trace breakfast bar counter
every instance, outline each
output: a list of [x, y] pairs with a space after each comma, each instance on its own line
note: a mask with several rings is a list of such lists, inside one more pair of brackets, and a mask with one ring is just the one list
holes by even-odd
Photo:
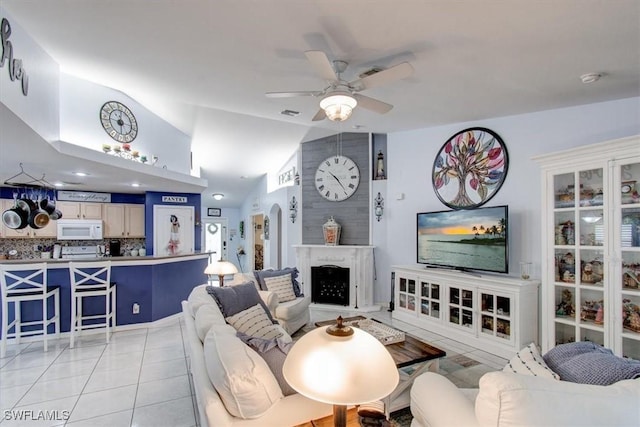
[[[210, 253], [169, 256], [137, 256], [84, 259], [44, 259], [0, 260], [0, 264], [21, 264], [26, 265], [47, 262], [48, 285], [60, 285], [60, 324], [62, 332], [68, 332], [70, 328], [71, 299], [69, 261], [80, 263], [108, 260], [112, 262], [111, 281], [116, 283], [116, 316], [117, 326], [132, 325], [152, 322], [179, 313], [181, 309], [181, 301], [187, 298], [193, 288], [208, 281], [204, 271], [209, 262]], [[36, 320], [42, 317], [41, 305], [37, 303], [23, 303], [22, 314], [24, 320]], [[86, 304], [82, 307], [87, 313], [105, 311], [103, 301], [93, 304]], [[134, 314], [134, 304], [138, 305], [139, 313]]]

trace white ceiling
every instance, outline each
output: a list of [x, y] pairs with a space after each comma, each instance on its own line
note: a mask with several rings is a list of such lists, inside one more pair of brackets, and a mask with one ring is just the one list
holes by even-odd
[[[390, 132], [468, 121], [480, 123], [483, 119], [631, 97], [640, 96], [640, 0], [459, 0], [339, 0], [181, 0], [99, 0], [2, 0], [2, 5], [60, 65], [62, 71], [125, 92], [193, 138], [194, 157], [202, 160], [202, 177], [209, 180], [209, 188], [203, 192], [203, 204], [214, 206], [239, 206], [258, 177], [285, 164], [302, 141], [341, 131]], [[414, 76], [363, 93], [396, 106], [385, 116], [357, 108], [351, 118], [342, 124], [310, 121], [318, 108], [317, 97], [270, 99], [263, 95], [269, 91], [320, 90], [326, 86], [303, 54], [308, 50], [324, 50], [330, 58], [349, 61], [344, 77], [350, 81], [373, 66], [385, 68], [407, 60], [415, 69]], [[580, 82], [579, 75], [595, 71], [605, 75], [599, 82], [587, 85]], [[222, 192], [228, 197], [220, 203], [209, 199], [212, 192]], [[302, 113], [292, 118], [279, 114], [285, 108]]]

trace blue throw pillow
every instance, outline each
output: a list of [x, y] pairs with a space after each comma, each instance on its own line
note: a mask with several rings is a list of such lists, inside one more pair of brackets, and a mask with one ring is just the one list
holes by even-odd
[[286, 268], [279, 270], [264, 270], [254, 271], [254, 275], [256, 279], [261, 290], [267, 291], [268, 289], [264, 281], [264, 277], [274, 277], [281, 276], [285, 274], [291, 274], [291, 279], [292, 281], [294, 294], [298, 297], [304, 296], [300, 288], [297, 278], [299, 272], [297, 268], [293, 267], [294, 268]]
[[206, 289], [216, 302], [225, 319], [258, 304], [261, 305], [272, 323], [277, 324], [266, 306], [260, 297], [254, 283], [248, 282], [243, 284], [231, 286], [219, 287], [207, 286]]

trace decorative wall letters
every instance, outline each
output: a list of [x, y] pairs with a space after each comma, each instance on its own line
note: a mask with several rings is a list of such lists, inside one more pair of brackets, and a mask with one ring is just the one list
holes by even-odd
[[0, 41], [2, 48], [2, 53], [0, 57], [0, 68], [4, 67], [6, 61], [8, 64], [8, 68], [9, 76], [11, 81], [20, 80], [21, 82], [22, 92], [25, 97], [28, 93], [28, 76], [23, 66], [22, 60], [13, 57], [13, 47], [9, 38], [11, 34], [11, 27], [9, 22], [6, 18], [2, 18], [0, 25]]

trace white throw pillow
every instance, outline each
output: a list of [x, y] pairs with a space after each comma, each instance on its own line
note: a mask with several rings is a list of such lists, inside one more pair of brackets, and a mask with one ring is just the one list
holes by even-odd
[[195, 317], [199, 308], [205, 305], [215, 304], [215, 302], [206, 290], [207, 283], [199, 286], [194, 287], [190, 293], [187, 300], [192, 314]]
[[245, 419], [257, 418], [261, 416], [284, 396], [275, 378], [263, 358], [238, 338], [234, 329], [228, 325], [220, 325], [214, 324], [207, 334], [204, 343], [204, 355], [207, 372], [210, 380], [220, 397], [227, 411], [234, 416]]
[[208, 332], [213, 324], [225, 324], [225, 320], [222, 314], [216, 304], [209, 304], [207, 305], [202, 305], [197, 312], [195, 316], [195, 328], [200, 341], [203, 342]]
[[285, 302], [295, 300], [296, 296], [293, 289], [293, 284], [291, 278], [291, 274], [288, 273], [280, 276], [270, 277], [265, 277], [264, 280], [266, 286], [268, 290], [276, 293], [280, 302]]
[[559, 375], [552, 371], [547, 365], [540, 353], [535, 343], [532, 342], [526, 347], [519, 351], [507, 364], [503, 369], [504, 372], [516, 373], [525, 375], [545, 377], [557, 380], [560, 380]]
[[283, 335], [282, 330], [272, 323], [261, 305], [257, 304], [232, 316], [225, 318], [226, 321], [238, 331], [250, 336], [266, 339], [278, 338]]

